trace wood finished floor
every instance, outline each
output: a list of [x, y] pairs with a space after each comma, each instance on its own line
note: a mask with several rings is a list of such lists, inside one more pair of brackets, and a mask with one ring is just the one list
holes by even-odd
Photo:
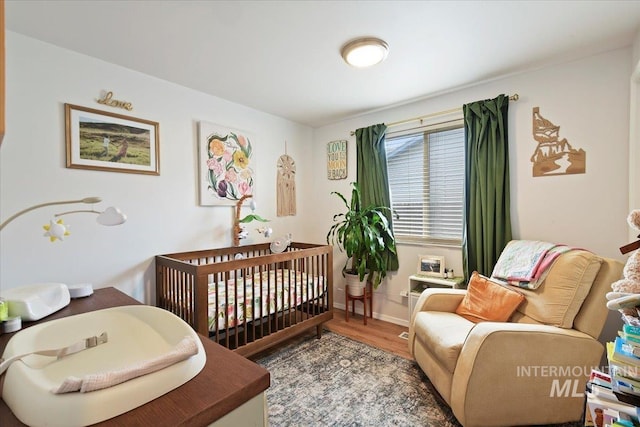
[[387, 351], [408, 359], [413, 359], [408, 350], [408, 344], [407, 340], [399, 337], [402, 332], [408, 332], [408, 328], [403, 326], [398, 325], [373, 318], [367, 318], [367, 326], [364, 325], [362, 316], [358, 314], [349, 316], [349, 322], [345, 322], [345, 312], [342, 310], [334, 309], [334, 318], [330, 321], [325, 323], [325, 328], [333, 332]]
[[[348, 323], [345, 319], [345, 312], [342, 310], [334, 309], [334, 318], [324, 324], [324, 328], [333, 332], [352, 339], [392, 353], [407, 359], [413, 360], [408, 350], [408, 344], [407, 340], [399, 337], [402, 332], [408, 332], [408, 328], [398, 325], [373, 318], [368, 318], [366, 327], [364, 324], [362, 315], [358, 314], [354, 315], [350, 314]], [[304, 339], [308, 336], [316, 336], [316, 331], [314, 327], [308, 331], [283, 343], [283, 345]], [[281, 346], [277, 346], [250, 357], [254, 361], [273, 353], [277, 352]]]

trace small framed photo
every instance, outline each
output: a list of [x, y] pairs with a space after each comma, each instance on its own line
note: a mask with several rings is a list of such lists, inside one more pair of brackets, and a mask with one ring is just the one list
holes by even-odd
[[159, 124], [156, 122], [69, 104], [65, 104], [66, 158], [66, 167], [72, 168], [155, 175], [159, 175]]
[[419, 255], [418, 270], [418, 274], [423, 275], [437, 277], [445, 277], [445, 259], [443, 256], [423, 255]]

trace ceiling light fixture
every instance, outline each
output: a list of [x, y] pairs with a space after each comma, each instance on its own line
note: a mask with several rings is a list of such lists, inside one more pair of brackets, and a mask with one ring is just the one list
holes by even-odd
[[355, 39], [349, 42], [344, 45], [341, 50], [341, 54], [343, 58], [349, 65], [360, 68], [372, 66], [382, 62], [387, 56], [389, 49], [388, 43], [378, 38], [369, 37]]

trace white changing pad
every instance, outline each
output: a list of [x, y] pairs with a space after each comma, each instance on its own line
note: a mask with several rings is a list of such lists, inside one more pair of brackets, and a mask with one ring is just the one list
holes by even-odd
[[[3, 356], [5, 360], [13, 356], [34, 351], [65, 347], [85, 338], [107, 332], [108, 342], [70, 355], [58, 360], [53, 357], [31, 355], [13, 363], [5, 373], [2, 398], [20, 421], [30, 426], [86, 426], [114, 417], [144, 404], [182, 385], [198, 374], [206, 363], [206, 354], [199, 337], [187, 323], [168, 311], [146, 305], [131, 305], [95, 311], [41, 323], [23, 330], [14, 335], [6, 346]], [[69, 376], [81, 377], [88, 374], [116, 370], [135, 363], [155, 358], [169, 352], [187, 336], [193, 336], [198, 346], [198, 353], [188, 359], [160, 370], [105, 389], [84, 393], [53, 394], [50, 389], [57, 387]]]

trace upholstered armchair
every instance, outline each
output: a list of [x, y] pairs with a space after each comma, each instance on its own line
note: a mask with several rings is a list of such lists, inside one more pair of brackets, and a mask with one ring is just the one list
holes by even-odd
[[599, 367], [604, 347], [598, 340], [608, 314], [605, 295], [610, 289], [611, 283], [621, 277], [623, 265], [618, 261], [602, 258], [584, 250], [573, 250], [558, 257], [538, 290], [518, 289], [527, 298], [518, 307], [508, 322], [483, 321], [475, 323], [457, 314], [456, 310], [465, 296], [466, 290], [429, 288], [423, 292], [410, 319], [408, 347], [411, 354], [447, 403], [460, 423], [466, 427], [489, 426], [538, 425], [580, 420], [584, 410], [584, 390], [591, 368]]

